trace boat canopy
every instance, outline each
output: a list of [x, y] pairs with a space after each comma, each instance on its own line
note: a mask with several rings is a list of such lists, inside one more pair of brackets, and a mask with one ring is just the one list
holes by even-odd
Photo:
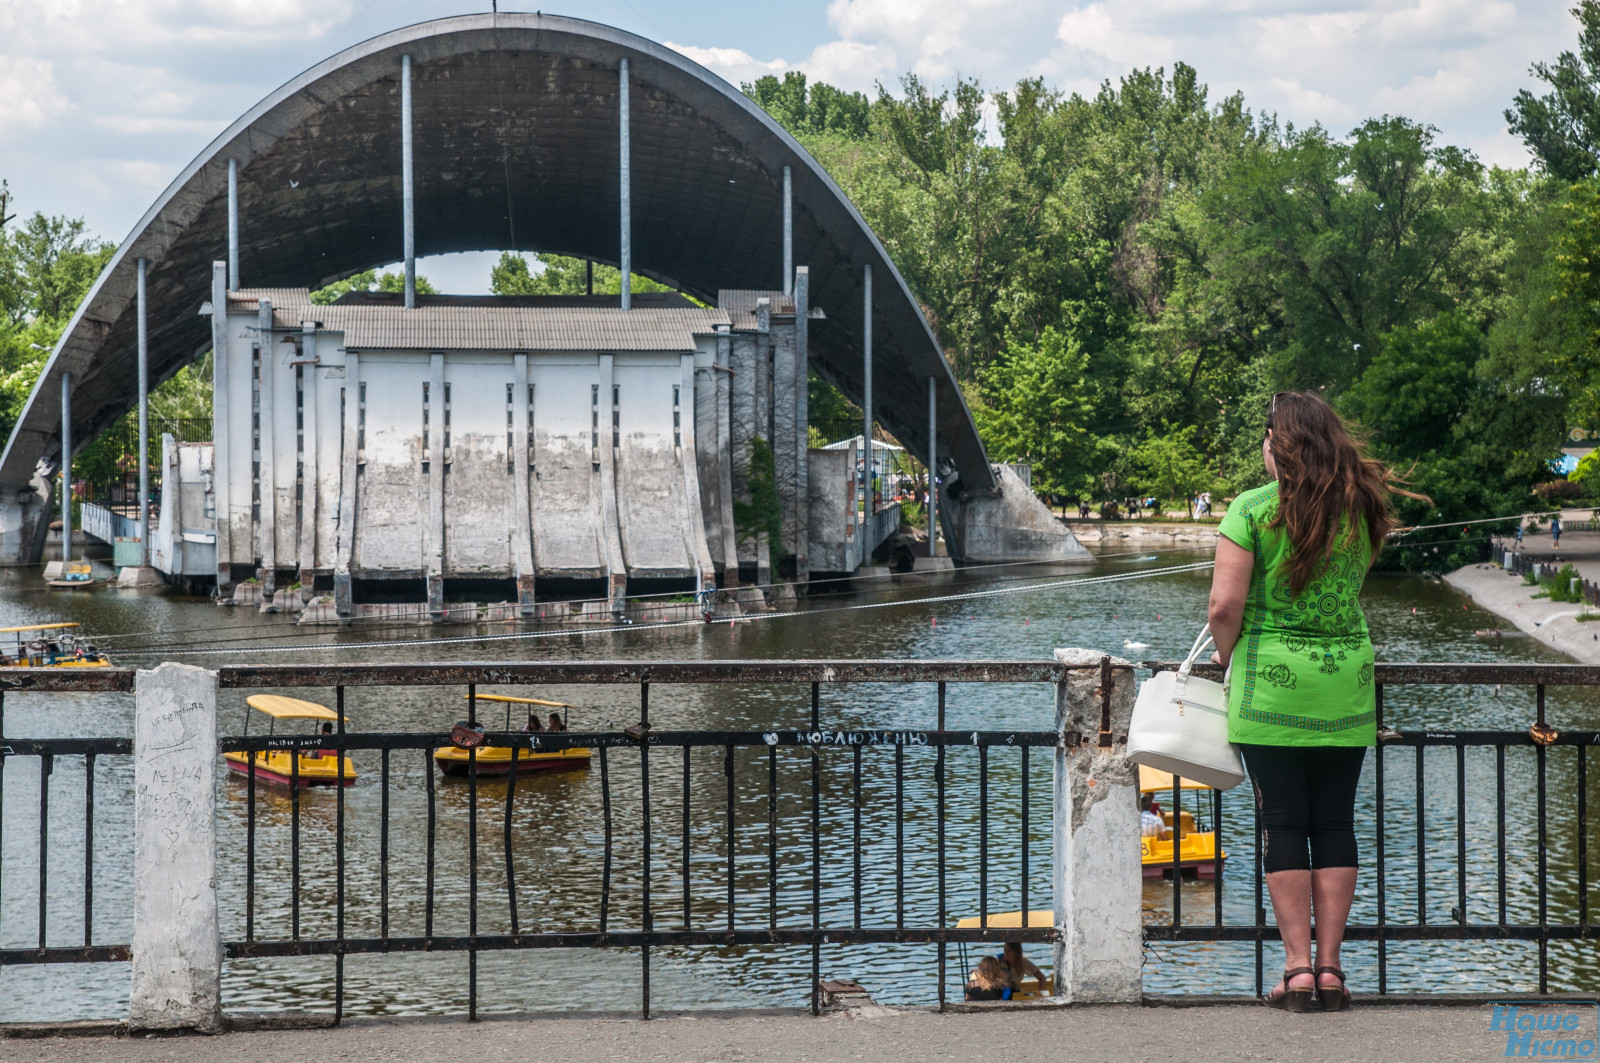
[[[1022, 918], [1024, 912], [1018, 911], [998, 913], [990, 913], [987, 917], [988, 928], [1009, 929], [1018, 929], [1023, 927]], [[1028, 911], [1027, 926], [1045, 928], [1055, 926], [1055, 917], [1052, 909]], [[959, 929], [980, 928], [981, 919], [978, 915], [960, 919], [957, 925]]]
[[[1173, 777], [1171, 773], [1140, 764], [1139, 769], [1139, 788], [1141, 793], [1157, 793], [1163, 791], [1171, 791], [1173, 787]], [[1186, 778], [1182, 780], [1182, 790], [1209, 790], [1212, 788], [1202, 783]]]
[[0, 628], [0, 633], [16, 633], [74, 628], [80, 626], [78, 622], [58, 622], [53, 623], [8, 627]]
[[281, 695], [260, 694], [247, 697], [247, 705], [276, 719], [306, 719], [336, 721], [340, 718], [334, 711], [318, 704]]
[[548, 700], [504, 695], [486, 694], [470, 694], [465, 696], [470, 700], [485, 701], [507, 703], [535, 705], [554, 708], [569, 708], [576, 707], [565, 703]]

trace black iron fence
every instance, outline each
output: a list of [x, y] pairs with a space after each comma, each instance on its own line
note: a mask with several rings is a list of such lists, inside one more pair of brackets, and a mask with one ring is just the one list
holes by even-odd
[[[1557, 558], [1540, 555], [1529, 555], [1518, 550], [1514, 540], [1495, 540], [1494, 547], [1494, 560], [1512, 574], [1541, 580], [1555, 577], [1567, 564]], [[1578, 593], [1583, 604], [1600, 607], [1600, 585], [1580, 576], [1578, 580]], [[1588, 530], [1585, 528], [1568, 525], [1568, 530]], [[1584, 526], [1592, 522], [1578, 522]]]
[[[40, 695], [89, 692], [133, 692], [134, 673], [130, 670], [8, 669], [12, 674], [0, 676], [0, 830], [4, 823], [5, 768], [12, 760], [33, 761], [38, 765], [37, 815], [38, 833], [37, 868], [36, 945], [0, 949], [0, 965], [127, 961], [130, 957], [129, 944], [95, 942], [96, 824], [96, 782], [99, 757], [132, 755], [132, 741], [127, 738], [80, 738], [26, 739], [6, 737], [6, 695], [8, 690]], [[53, 784], [59, 762], [65, 758], [78, 759], [83, 765], [82, 837], [72, 848], [82, 848], [82, 874], [52, 878], [52, 850], [62, 847], [61, 832], [52, 826], [51, 798], [53, 789], [60, 795], [61, 786]], [[61, 945], [62, 929], [51, 926], [52, 896], [82, 894], [81, 945]], [[0, 895], [0, 913], [5, 910], [5, 898]]]
[[[464, 783], [439, 781], [433, 752], [452, 745], [450, 733], [337, 732], [329, 736], [235, 735], [221, 740], [225, 753], [310, 748], [345, 751], [377, 753], [376, 796], [364, 788], [361, 838], [347, 821], [348, 790], [336, 786], [331, 830], [317, 830], [315, 871], [308, 872], [302, 787], [272, 788], [274, 815], [263, 814], [268, 787], [252, 770], [234, 784], [245, 805], [243, 837], [228, 840], [244, 929], [224, 944], [233, 960], [331, 956], [335, 1016], [343, 1015], [345, 956], [431, 952], [466, 954], [468, 1015], [477, 1014], [479, 953], [545, 949], [638, 949], [642, 1012], [649, 1014], [652, 948], [809, 946], [813, 1001], [825, 947], [867, 944], [930, 945], [943, 1004], [950, 944], [1052, 940], [1052, 928], [955, 927], [949, 869], [956, 860], [978, 880], [960, 886], [979, 914], [1051, 903], [1029, 891], [1031, 834], [1049, 824], [1048, 787], [1030, 783], [1029, 766], [1059, 744], [1057, 732], [948, 730], [944, 707], [951, 685], [979, 683], [1055, 684], [1065, 669], [1051, 662], [871, 662], [734, 662], [236, 667], [219, 670], [222, 688], [255, 691], [327, 690], [341, 719], [348, 689], [433, 686], [475, 696], [481, 686], [605, 684], [637, 687], [638, 720], [627, 728], [539, 734], [489, 730], [481, 748], [589, 749], [599, 784], [592, 911], [568, 912], [561, 926], [529, 917], [515, 842], [524, 784], [513, 771], [503, 782], [488, 779], [470, 750]], [[1536, 952], [1538, 991], [1550, 988], [1550, 947], [1600, 935], [1590, 909], [1588, 754], [1600, 732], [1556, 729], [1545, 718], [1547, 688], [1600, 686], [1600, 668], [1575, 665], [1379, 664], [1376, 671], [1380, 740], [1373, 756], [1373, 833], [1362, 873], [1373, 875], [1375, 910], [1351, 923], [1347, 939], [1375, 945], [1378, 994], [1393, 993], [1392, 947], [1407, 942], [1527, 942]], [[1256, 989], [1265, 989], [1266, 944], [1279, 936], [1269, 920], [1252, 806], [1242, 791], [1185, 795], [1179, 780], [1170, 798], [1174, 824], [1186, 809], [1209, 816], [1217, 837], [1210, 896], [1196, 899], [1175, 851], [1169, 913], [1146, 908], [1145, 942], [1253, 944]], [[683, 684], [787, 685], [810, 707], [805, 728], [711, 731], [655, 730], [650, 716], [650, 691]], [[1392, 731], [1383, 725], [1384, 701], [1398, 689], [1472, 686], [1529, 691], [1527, 729]], [[936, 693], [927, 728], [829, 729], [822, 709], [825, 693], [852, 682], [920, 685]], [[128, 945], [95, 943], [88, 899], [81, 947], [47, 943], [46, 900], [59, 885], [41, 852], [37, 946], [0, 949], [0, 965], [126, 960]], [[127, 755], [127, 739], [0, 739], [0, 778], [11, 757], [41, 759], [40, 846], [48, 847], [52, 758]], [[131, 670], [24, 672], [0, 677], [0, 691], [131, 691]], [[393, 838], [393, 777], [408, 759], [426, 775], [425, 813]], [[958, 769], [976, 802], [977, 831], [958, 834], [948, 779]], [[86, 774], [85, 887], [93, 890], [94, 771]], [[467, 864], [465, 894], [440, 887], [445, 845]], [[1576, 870], [1576, 887], [1552, 902], [1551, 849]], [[353, 837], [369, 866], [358, 868], [377, 893], [353, 898], [348, 885]], [[390, 869], [401, 849], [422, 862], [421, 880], [396, 885]], [[1224, 862], [1223, 849], [1254, 850], [1254, 872]], [[1000, 848], [1019, 858], [1000, 875], [990, 857]], [[309, 878], [320, 888], [315, 913], [303, 913]], [[908, 875], [907, 861], [932, 861], [934, 875]], [[994, 808], [1007, 810], [1003, 837], [990, 831]], [[467, 791], [463, 802], [440, 808], [451, 786]], [[1552, 795], [1548, 779], [1553, 765], [1567, 783]], [[995, 762], [1004, 757], [1004, 784], [991, 785]], [[1507, 846], [1526, 826], [1532, 844]], [[1251, 915], [1239, 919], [1241, 890]]]
[[[354, 733], [224, 738], [225, 753], [310, 748], [338, 752], [337, 777], [343, 780], [345, 750], [379, 751], [378, 934], [348, 934], [346, 788], [337, 787], [333, 846], [335, 879], [331, 935], [301, 934], [302, 791], [296, 774], [288, 796], [290, 915], [287, 936], [263, 934], [256, 919], [258, 810], [256, 772], [246, 772], [245, 936], [224, 943], [229, 958], [333, 956], [335, 1017], [343, 1015], [345, 955], [452, 951], [468, 955], [468, 1016], [478, 1012], [477, 959], [480, 952], [527, 949], [626, 948], [639, 950], [642, 1015], [651, 1013], [651, 949], [688, 946], [810, 946], [811, 1007], [817, 1011], [823, 945], [921, 944], [936, 945], [940, 1004], [944, 1003], [949, 944], [1052, 940], [1050, 926], [1004, 929], [986, 925], [991, 900], [1029, 910], [1030, 840], [1037, 802], [1050, 796], [1029, 791], [1030, 751], [1057, 746], [1056, 731], [948, 731], [944, 724], [950, 683], [1055, 683], [1062, 670], [1049, 662], [945, 662], [941, 661], [403, 666], [352, 668], [247, 667], [221, 670], [223, 687], [270, 690], [331, 685], [340, 719], [351, 687], [432, 685], [463, 687], [471, 705], [479, 685], [606, 683], [638, 686], [638, 722], [619, 732], [486, 732], [481, 746], [466, 750], [466, 927], [442, 933], [438, 893], [440, 783], [431, 765], [435, 751], [453, 746], [450, 733]], [[518, 829], [518, 772], [508, 772], [493, 803], [481, 800], [478, 747], [540, 752], [591, 750], [599, 775], [601, 836], [597, 908], [561, 930], [532, 930], [520, 920], [514, 835]], [[794, 685], [809, 699], [810, 719], [804, 730], [657, 731], [650, 720], [652, 686], [727, 683]], [[426, 829], [419, 843], [425, 854], [421, 923], [406, 934], [393, 929], [390, 870], [392, 771], [402, 758], [421, 758], [426, 774]], [[974, 762], [978, 783], [978, 928], [954, 929], [948, 909], [947, 764], [953, 756]], [[820, 714], [824, 687], [863, 682], [934, 686], [937, 709], [927, 728], [830, 730]], [[990, 760], [996, 750], [1017, 758], [1019, 835], [999, 842], [1021, 855], [1016, 881], [990, 883]], [[933, 879], [907, 876], [908, 825], [933, 823]], [[846, 881], [831, 883], [830, 894], [848, 896], [848, 904], [823, 903], [825, 848], [852, 853]], [[893, 874], [863, 868], [864, 834], [892, 837]], [[499, 818], [498, 882], [486, 887], [481, 826], [485, 818]], [[888, 880], [893, 891], [892, 918], [863, 918], [863, 901]], [[779, 835], [803, 838], [808, 863], [783, 873]], [[780, 801], [779, 777], [798, 768], [807, 775], [805, 802]], [[864, 808], [864, 782], [891, 776], [889, 807]], [[740, 769], [765, 774], [764, 801], [750, 802], [735, 781]], [[848, 796], [848, 815], [823, 815], [824, 779]], [[716, 799], [695, 783], [708, 769], [724, 778]], [[742, 818], [756, 809], [756, 843], [741, 843]], [[907, 787], [907, 770], [932, 777], [933, 787]], [[620, 806], [618, 780], [631, 777], [626, 814]], [[709, 815], [722, 821], [720, 833], [696, 828]], [[494, 923], [485, 920], [486, 897], [497, 892]], [[796, 879], [804, 900], [780, 906], [780, 890], [792, 901]], [[619, 853], [625, 849], [630, 860], [624, 885]]]
[[[136, 514], [140, 468], [137, 424], [120, 421], [104, 432], [73, 458], [74, 500], [81, 502], [92, 502]], [[148, 427], [149, 450], [145, 457], [152, 496], [148, 501], [151, 506], [156, 503], [162, 478], [161, 442], [163, 434], [170, 434], [179, 442], [203, 442], [211, 440], [213, 428], [210, 418], [152, 418]]]

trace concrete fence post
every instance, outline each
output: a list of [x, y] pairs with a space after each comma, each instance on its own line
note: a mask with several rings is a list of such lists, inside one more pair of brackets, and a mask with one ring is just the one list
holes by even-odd
[[134, 899], [129, 1026], [135, 1030], [220, 1030], [222, 945], [217, 907], [215, 801], [218, 765], [217, 680], [216, 673], [193, 666], [168, 663], [137, 673], [134, 733], [135, 806], [134, 813]]
[[1128, 662], [1092, 649], [1057, 649], [1054, 660], [1073, 669], [1057, 686], [1057, 728], [1061, 738], [1056, 750], [1053, 798], [1053, 891], [1058, 942], [1055, 947], [1056, 994], [1073, 1003], [1139, 1002], [1142, 994], [1141, 870], [1136, 766], [1125, 759], [1127, 733], [1135, 695], [1135, 679]]

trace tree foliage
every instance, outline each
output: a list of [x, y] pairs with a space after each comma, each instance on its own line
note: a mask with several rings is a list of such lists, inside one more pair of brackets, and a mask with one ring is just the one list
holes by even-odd
[[[352, 291], [369, 292], [402, 293], [405, 288], [405, 279], [403, 271], [379, 273], [375, 270], [366, 270], [311, 292], [310, 299], [313, 304], [322, 305], [332, 304], [345, 294]], [[418, 274], [415, 279], [415, 291], [420, 294], [438, 294], [436, 289], [425, 276]]]
[[[581, 295], [589, 291], [585, 260], [561, 255], [537, 255], [533, 257], [544, 267], [536, 273], [530, 268], [527, 258], [516, 252], [503, 252], [491, 271], [490, 288], [495, 295]], [[597, 264], [593, 268], [593, 293], [598, 294], [621, 294], [621, 271], [614, 267]], [[633, 273], [630, 286], [632, 292], [665, 292], [673, 289], [647, 278]]]
[[1511, 132], [1521, 136], [1544, 170], [1561, 181], [1572, 182], [1595, 175], [1600, 149], [1600, 0], [1583, 0], [1569, 11], [1581, 24], [1578, 52], [1563, 51], [1554, 63], [1535, 62], [1530, 71], [1552, 90], [1541, 96], [1520, 89], [1505, 116]]

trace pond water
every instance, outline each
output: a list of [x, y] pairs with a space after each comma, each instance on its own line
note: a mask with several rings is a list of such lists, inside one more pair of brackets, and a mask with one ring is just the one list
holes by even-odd
[[[1041, 583], [1166, 570], [1204, 557], [1155, 550], [1102, 556], [1092, 568], [968, 570], [952, 584], [891, 586], [814, 598], [811, 609], [762, 621], [480, 642], [426, 643], [435, 638], [515, 632], [515, 626], [316, 633], [287, 619], [154, 592], [46, 593], [32, 575], [0, 571], [0, 626], [60, 619], [80, 620], [120, 664], [548, 659], [1047, 658], [1057, 646], [1123, 651], [1124, 639], [1151, 644], [1132, 656], [1173, 659], [1186, 651], [1204, 615], [1209, 572], [1172, 572], [1119, 582]], [[903, 881], [896, 866], [896, 753], [877, 748], [863, 752], [861, 846], [854, 844], [851, 753], [831, 750], [820, 758], [823, 924], [848, 925], [854, 915], [853, 864], [860, 853], [863, 925], [893, 925], [902, 880], [906, 925], [933, 925], [937, 918], [934, 753], [920, 748], [903, 752]], [[742, 926], [810, 925], [812, 761], [807, 750], [738, 751], [732, 779], [735, 920]], [[601, 772], [592, 770], [518, 780], [510, 843], [521, 929], [593, 930], [600, 897]], [[1458, 902], [1455, 750], [1428, 750], [1419, 803], [1414, 750], [1386, 752], [1386, 901], [1391, 920], [1414, 921], [1418, 911], [1417, 811], [1422, 810], [1427, 921], [1448, 923]], [[1380, 661], [1566, 661], [1527, 638], [1474, 639], [1474, 629], [1496, 625], [1441, 582], [1413, 577], [1373, 577], [1363, 597]], [[638, 950], [545, 950], [480, 954], [479, 1010], [636, 1009], [641, 994]], [[652, 1002], [657, 1009], [803, 1005], [809, 996], [809, 947], [653, 949]], [[351, 956], [344, 971], [347, 1015], [459, 1014], [467, 1007], [466, 955]], [[1482, 942], [1391, 944], [1387, 960], [1390, 990], [1527, 991], [1538, 984], [1536, 945]], [[38, 943], [40, 763], [21, 757], [5, 765], [1, 814], [0, 943], [22, 948]], [[688, 919], [694, 928], [726, 925], [729, 782], [720, 748], [693, 752], [688, 762]], [[392, 754], [387, 909], [391, 935], [425, 933], [426, 829], [430, 765], [421, 751]], [[114, 1017], [126, 1013], [127, 964], [8, 967], [0, 971], [0, 1021]], [[758, 729], [808, 726], [808, 687], [670, 687], [651, 687], [651, 720], [659, 729]], [[96, 767], [93, 939], [126, 943], [131, 909], [129, 758], [104, 756]], [[83, 760], [62, 757], [49, 780], [48, 940], [53, 946], [83, 944]], [[1387, 689], [1386, 719], [1399, 729], [1525, 729], [1533, 718], [1532, 690], [1452, 687]], [[359, 782], [346, 793], [348, 935], [378, 936], [384, 907], [380, 877], [381, 755], [354, 753]], [[652, 900], [658, 930], [684, 926], [684, 759], [677, 749], [651, 755]], [[1498, 913], [1495, 751], [1470, 749], [1463, 757], [1468, 920], [1492, 923]], [[824, 946], [822, 976], [858, 978], [883, 1003], [932, 1003], [937, 994], [935, 946]], [[947, 780], [947, 907], [951, 920], [980, 911], [978, 760], [973, 750], [951, 750]], [[1253, 944], [1155, 944], [1145, 950], [1149, 992], [1249, 993], [1256, 987]], [[223, 992], [229, 1010], [331, 1008], [332, 959], [228, 961]], [[1021, 755], [999, 748], [989, 754], [988, 910], [1019, 908], [1022, 860]], [[1506, 898], [1511, 922], [1537, 921], [1536, 768], [1532, 749], [1506, 753]], [[129, 735], [130, 695], [11, 695], [5, 701], [5, 734], [28, 737]], [[1571, 921], [1579, 908], [1575, 749], [1548, 752], [1547, 897], [1551, 921]], [[824, 729], [931, 729], [937, 716], [934, 686], [825, 685], [819, 714]], [[437, 778], [434, 934], [466, 933], [469, 790], [465, 783]], [[610, 919], [613, 930], [641, 925], [639, 756], [617, 750], [608, 767], [617, 829]], [[312, 790], [301, 797], [301, 935], [333, 934], [335, 794]], [[431, 688], [350, 689], [346, 706], [353, 731], [440, 731], [464, 713], [463, 689]], [[290, 936], [289, 798], [258, 789], [256, 937]], [[1043, 730], [1053, 727], [1052, 691], [1044, 686], [951, 684], [947, 708], [949, 728]], [[479, 781], [480, 933], [508, 930], [505, 782]], [[246, 785], [236, 776], [218, 783], [223, 936], [244, 938]], [[1245, 787], [1224, 795], [1225, 921], [1255, 921], [1253, 829]], [[1051, 756], [1037, 749], [1028, 758], [1029, 905], [1049, 907]], [[574, 703], [573, 730], [620, 728], [638, 717], [636, 686], [501, 689]], [[1364, 867], [1352, 920], [1375, 920], [1373, 756], [1369, 754], [1358, 808]], [[1551, 990], [1600, 990], [1600, 961], [1589, 948], [1560, 942], [1549, 947]], [[1600, 698], [1590, 691], [1553, 689], [1548, 714], [1557, 728], [1600, 727]], [[1357, 992], [1376, 989], [1376, 946], [1350, 944], [1344, 960]], [[1182, 885], [1184, 923], [1211, 922], [1216, 888], [1205, 880]], [[1145, 885], [1146, 922], [1171, 922], [1172, 884]], [[220, 711], [225, 734], [245, 727], [245, 691], [223, 691]], [[776, 890], [769, 875], [768, 772], [776, 772]], [[947, 990], [957, 996], [964, 968], [952, 947]], [[332, 691], [291, 692], [332, 704]], [[1048, 945], [1029, 950], [1047, 968]]]

